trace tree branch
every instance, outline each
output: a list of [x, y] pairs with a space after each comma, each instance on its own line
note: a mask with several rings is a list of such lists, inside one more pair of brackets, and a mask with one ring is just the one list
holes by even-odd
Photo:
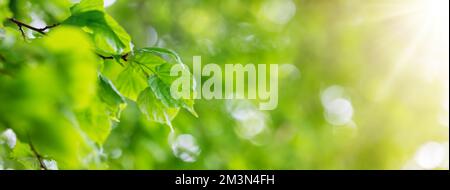
[[[114, 58], [113, 56], [105, 56], [98, 54], [97, 55], [103, 59], [107, 60], [111, 59], [115, 59]], [[127, 53], [121, 56], [121, 58], [122, 60], [127, 61], [128, 61], [128, 57], [129, 53]]]
[[52, 25], [46, 26], [43, 28], [38, 28], [34, 27], [22, 22], [17, 20], [13, 18], [9, 18], [10, 21], [14, 23], [18, 26], [20, 31], [21, 31], [23, 37], [24, 36], [25, 38], [25, 34], [23, 30], [23, 27], [25, 27], [29, 29], [37, 32], [43, 35], [47, 34], [46, 33], [45, 31], [49, 29], [53, 28], [60, 25], [59, 23], [54, 24]]
[[[22, 22], [17, 20], [13, 18], [9, 18], [10, 21], [14, 23], [18, 26], [24, 40], [26, 40], [26, 36], [24, 31], [23, 28], [24, 27], [37, 32], [43, 35], [46, 35], [46, 30], [59, 26], [61, 24], [57, 23], [52, 25], [46, 26], [43, 28], [38, 28], [34, 27]], [[129, 53], [127, 53], [121, 56], [121, 60], [128, 61], [128, 57]], [[114, 59], [114, 57], [110, 56], [105, 56], [98, 54], [97, 55], [103, 59]]]

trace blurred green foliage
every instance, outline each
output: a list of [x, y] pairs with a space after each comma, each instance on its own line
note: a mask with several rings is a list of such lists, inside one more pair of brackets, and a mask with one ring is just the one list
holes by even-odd
[[[422, 0], [368, 1], [346, 0], [225, 0], [186, 0], [174, 1], [152, 0], [85, 0], [77, 5], [68, 0], [0, 0], [0, 132], [4, 131], [0, 141], [0, 168], [25, 169], [53, 168], [66, 169], [421, 169], [448, 169], [448, 25], [435, 27], [423, 32], [422, 14], [427, 14], [427, 10], [417, 13], [414, 9], [427, 2]], [[194, 112], [192, 100], [171, 101], [163, 85], [174, 81], [169, 76], [159, 77], [153, 71], [164, 73], [165, 67], [174, 64], [191, 64], [194, 55], [200, 55], [204, 64], [279, 64], [279, 105], [274, 111], [259, 111], [252, 100], [197, 100]], [[62, 24], [48, 30], [48, 36], [24, 27], [25, 41], [17, 25], [9, 20], [10, 17], [39, 28], [58, 23]], [[444, 15], [448, 20], [448, 8]]]

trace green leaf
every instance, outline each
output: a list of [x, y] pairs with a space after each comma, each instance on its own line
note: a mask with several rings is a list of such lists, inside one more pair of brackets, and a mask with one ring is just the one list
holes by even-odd
[[[187, 66], [183, 64], [180, 57], [173, 51], [168, 49], [158, 48], [142, 48], [144, 49], [137, 50], [134, 56], [131, 60], [139, 66], [143, 72], [145, 72], [148, 76], [148, 84], [157, 98], [165, 105], [169, 107], [176, 108], [180, 107], [184, 108], [197, 117], [197, 114], [194, 109], [194, 100], [195, 94], [194, 87], [190, 88], [191, 98], [187, 98], [175, 99], [171, 94], [170, 89], [172, 84], [178, 77], [170, 76], [171, 67], [178, 64], [181, 65], [185, 73], [188, 73], [191, 80], [190, 82], [193, 87], [193, 78], [190, 73]], [[163, 59], [162, 56], [172, 58], [168, 60]]]
[[72, 7], [71, 6], [71, 11], [72, 15], [80, 14], [84, 12], [91, 11], [104, 11], [104, 1], [102, 0], [82, 0], [77, 4]]
[[174, 107], [170, 107], [162, 103], [155, 95], [152, 89], [150, 88], [146, 88], [145, 90], [141, 92], [138, 98], [137, 103], [142, 113], [147, 116], [148, 120], [156, 122], [166, 124], [172, 127], [171, 123], [172, 119], [178, 114], [179, 108]]
[[140, 49], [135, 51], [131, 57], [129, 61], [134, 62], [140, 65], [145, 72], [149, 73], [153, 73], [153, 70], [158, 66], [167, 63], [167, 61], [160, 56], [154, 53], [155, 52], [148, 51], [144, 48], [145, 49]]
[[99, 84], [98, 93], [99, 97], [103, 103], [104, 102], [107, 106], [108, 110], [113, 120], [117, 121], [119, 120], [121, 111], [126, 107], [126, 101], [125, 99], [120, 93], [109, 79], [100, 74], [99, 77]]
[[98, 144], [103, 144], [106, 139], [109, 135], [113, 122], [111, 121], [119, 121], [121, 111], [125, 108], [126, 104], [126, 100], [119, 92], [113, 84], [109, 79], [100, 74], [99, 73], [99, 78], [98, 97], [97, 101], [93, 101], [89, 108], [77, 114], [77, 120], [80, 127], [87, 135], [89, 138]]
[[[176, 64], [180, 64], [185, 66], [178, 55], [172, 51], [160, 48], [144, 48], [135, 51], [131, 57], [126, 69], [120, 74], [117, 81], [119, 90], [132, 100], [135, 96], [136, 92], [140, 92], [137, 102], [141, 110], [149, 119], [149, 120], [170, 125], [170, 121], [176, 116], [180, 108], [184, 108], [191, 112], [193, 115], [198, 116], [197, 115], [193, 107], [194, 103], [193, 99], [175, 99], [171, 94], [171, 85], [177, 78], [170, 75], [170, 70], [173, 65], [170, 62], [163, 58], [163, 56], [168, 56], [175, 60]], [[142, 86], [147, 86], [151, 87], [144, 90], [142, 90]], [[142, 80], [147, 80], [148, 84], [142, 84]], [[187, 73], [189, 73], [188, 67], [183, 67]]]
[[[67, 90], [70, 100], [77, 109], [81, 110], [87, 107], [96, 93], [97, 81], [97, 68], [99, 67], [100, 63], [98, 59], [90, 49], [92, 46], [88, 36], [79, 29], [74, 27], [62, 26], [52, 30], [46, 38], [42, 38], [42, 42], [45, 48], [49, 51], [41, 53], [53, 62], [53, 64], [49, 64], [58, 72], [63, 89]], [[46, 54], [51, 54], [54, 56], [45, 55]]]
[[9, 158], [18, 162], [28, 169], [40, 169], [39, 161], [36, 157], [36, 155], [32, 152], [31, 148], [28, 144], [17, 141], [15, 147], [11, 150], [9, 154]]
[[8, 4], [9, 6], [9, 0], [0, 0], [0, 27], [3, 27], [3, 22], [8, 18], [12, 16], [12, 14], [9, 9]]
[[[164, 64], [157, 67], [154, 75], [150, 76], [148, 80], [149, 85], [157, 98], [165, 105], [171, 107], [181, 107], [187, 110], [192, 114], [197, 117], [198, 116], [194, 108], [194, 102], [195, 92], [193, 87], [191, 85], [190, 92], [190, 98], [183, 98], [175, 99], [172, 95], [170, 90], [172, 83], [178, 78], [170, 75], [170, 71], [173, 65], [174, 64]], [[190, 73], [188, 72], [187, 67], [183, 67], [186, 73]], [[192, 75], [190, 78], [192, 83], [193, 77], [192, 79]]]
[[97, 101], [93, 104], [86, 110], [77, 114], [77, 118], [80, 128], [87, 134], [90, 139], [99, 144], [102, 145], [110, 133], [112, 125], [112, 121], [110, 119], [108, 112], [107, 106]]
[[139, 93], [147, 87], [147, 83], [144, 75], [143, 74], [141, 69], [137, 67], [133, 64], [128, 64], [126, 68], [117, 76], [116, 82], [118, 90], [126, 97], [134, 101], [136, 101], [139, 94]]
[[99, 60], [91, 50], [91, 44], [88, 35], [79, 29], [74, 27], [62, 26], [51, 30], [46, 37], [34, 41], [27, 46], [34, 51], [22, 51], [16, 48], [23, 56], [23, 62], [17, 63], [23, 65], [10, 80], [4, 80], [6, 85], [0, 85], [1, 91], [6, 93], [1, 93], [0, 98], [2, 105], [0, 109], [1, 120], [11, 124], [10, 128], [14, 130], [19, 138], [27, 142], [31, 142], [38, 153], [44, 157], [56, 160], [61, 168], [67, 169], [84, 168], [87, 163], [84, 157], [91, 154], [94, 148], [81, 129], [75, 125], [77, 123], [74, 112], [79, 112], [87, 109], [95, 99], [97, 90], [97, 69], [99, 65]]
[[74, 4], [69, 0], [30, 0], [9, 0], [9, 7], [14, 16], [15, 19], [28, 23], [32, 22], [34, 20], [33, 15], [39, 15], [39, 18], [49, 24], [57, 23], [66, 18], [70, 15], [69, 7]]
[[170, 91], [170, 84], [165, 83], [163, 80], [156, 75], [152, 75], [148, 80], [149, 85], [152, 90], [157, 98], [165, 105], [169, 107], [180, 107], [181, 105], [181, 101], [173, 98]]
[[147, 48], [143, 48], [139, 51], [150, 53], [157, 54], [165, 56], [169, 56], [170, 58], [174, 59], [175, 63], [182, 64], [183, 64], [181, 57], [174, 51], [169, 49], [154, 47], [151, 47]]
[[76, 26], [81, 28], [85, 31], [90, 34], [94, 42], [96, 51], [99, 54], [105, 56], [122, 55], [131, 51], [131, 39], [127, 32], [110, 16], [106, 13], [103, 7], [103, 0], [83, 0], [78, 4], [74, 5], [71, 9], [72, 15], [66, 20], [62, 23], [64, 24]]

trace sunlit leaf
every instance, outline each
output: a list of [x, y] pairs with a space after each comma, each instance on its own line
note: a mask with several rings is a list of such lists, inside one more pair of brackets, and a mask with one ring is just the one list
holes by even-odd
[[69, 94], [76, 107], [81, 109], [87, 106], [96, 92], [97, 80], [97, 69], [99, 64], [98, 60], [95, 56], [89, 49], [92, 45], [85, 34], [75, 28], [69, 27], [61, 27], [54, 30], [45, 38], [43, 38], [43, 43], [51, 52], [54, 56], [55, 66], [61, 76], [61, 78]]
[[140, 51], [150, 53], [157, 54], [165, 56], [168, 56], [176, 62], [174, 63], [183, 64], [181, 57], [175, 52], [172, 50], [163, 48], [155, 47], [150, 47], [148, 48], [144, 48], [140, 49]]
[[[190, 98], [183, 98], [175, 99], [172, 95], [170, 90], [172, 83], [178, 78], [175, 76], [170, 76], [170, 70], [174, 64], [165, 64], [156, 68], [155, 74], [149, 77], [148, 81], [149, 85], [155, 94], [157, 98], [161, 101], [166, 105], [170, 107], [181, 107], [187, 110], [196, 117], [197, 115], [194, 109], [194, 101], [195, 93], [193, 88], [190, 88]], [[191, 77], [189, 82], [192, 83], [193, 78]], [[183, 67], [186, 69], [188, 67]], [[185, 71], [188, 73], [190, 71]]]
[[131, 51], [131, 41], [130, 37], [126, 31], [110, 16], [106, 13], [103, 7], [103, 0], [83, 0], [78, 4], [74, 5], [71, 9], [72, 15], [66, 20], [62, 23], [69, 25], [77, 26], [81, 28], [91, 35], [95, 45], [96, 52], [101, 55], [106, 56], [118, 55], [122, 55]]
[[162, 103], [155, 95], [152, 89], [151, 88], [147, 88], [143, 91], [142, 91], [138, 98], [137, 103], [142, 113], [151, 121], [166, 124], [170, 126], [171, 126], [171, 122], [174, 117], [178, 114], [179, 108], [175, 107], [170, 107]]
[[36, 156], [32, 151], [30, 146], [28, 144], [20, 142], [17, 142], [16, 146], [11, 150], [10, 149], [9, 158], [18, 162], [24, 166], [25, 168], [36, 169], [40, 169], [39, 161], [38, 160]]
[[155, 68], [156, 67], [163, 64], [167, 63], [168, 62], [159, 55], [153, 52], [149, 51], [148, 52], [145, 48], [143, 49], [135, 50], [133, 55], [130, 59], [130, 62], [133, 62], [139, 64], [144, 71], [148, 73], [153, 73]]
[[15, 61], [23, 61], [14, 64], [24, 64], [9, 80], [3, 79], [0, 86], [2, 92], [0, 98], [2, 105], [0, 109], [1, 114], [0, 118], [3, 122], [12, 123], [9, 127], [13, 129], [22, 141], [33, 144], [37, 152], [44, 157], [56, 160], [61, 168], [77, 168], [84, 167], [86, 163], [83, 160], [93, 149], [81, 130], [76, 125], [74, 110], [80, 111], [88, 108], [96, 95], [98, 59], [91, 50], [91, 44], [87, 35], [77, 28], [62, 26], [53, 30], [44, 38], [39, 39], [28, 45], [32, 51], [24, 51], [19, 48], [15, 51], [21, 51], [23, 58]]
[[11, 17], [12, 13], [10, 11], [8, 6], [9, 0], [0, 0], [0, 27], [3, 27], [3, 23], [7, 18]]
[[77, 114], [77, 119], [81, 129], [87, 134], [90, 139], [97, 143], [101, 145], [105, 141], [109, 134], [112, 126], [112, 122], [108, 113], [107, 106], [98, 102], [94, 103], [96, 104], [91, 105], [88, 109]]
[[[193, 86], [193, 78], [190, 73], [187, 66], [183, 64], [180, 57], [176, 53], [171, 50], [162, 48], [144, 48], [136, 51], [136, 54], [132, 60], [139, 68], [148, 75], [148, 84], [157, 98], [165, 105], [169, 107], [180, 107], [184, 108], [196, 116], [198, 116], [194, 109], [194, 100], [195, 92]], [[193, 88], [190, 88], [191, 98], [187, 98], [175, 99], [172, 95], [170, 91], [171, 86], [173, 82], [178, 78], [174, 76], [171, 76], [170, 72], [173, 65], [181, 65], [185, 72], [189, 74], [191, 86]]]
[[126, 104], [126, 100], [125, 99], [116, 88], [111, 81], [102, 75], [100, 73], [99, 78], [99, 88], [98, 95], [102, 102], [103, 102], [107, 105], [108, 109], [108, 110], [111, 114], [112, 118], [117, 121], [119, 120], [121, 111], [125, 108]]
[[116, 80], [116, 85], [119, 91], [120, 92], [126, 97], [132, 100], [136, 101], [139, 94], [139, 93], [147, 87], [147, 83], [143, 74], [140, 68], [138, 68], [131, 64], [129, 64], [118, 76]]

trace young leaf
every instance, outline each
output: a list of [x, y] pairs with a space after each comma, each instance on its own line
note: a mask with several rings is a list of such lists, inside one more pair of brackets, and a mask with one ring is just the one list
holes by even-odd
[[90, 139], [97, 143], [101, 145], [106, 139], [109, 135], [110, 131], [111, 131], [112, 123], [108, 114], [106, 105], [102, 104], [97, 101], [86, 110], [77, 114], [77, 119], [81, 129], [85, 132]]
[[136, 67], [134, 64], [128, 64], [126, 68], [118, 75], [116, 82], [118, 90], [126, 97], [134, 101], [136, 101], [139, 94], [139, 93], [147, 87], [147, 84], [144, 76], [141, 69]]
[[146, 88], [145, 90], [141, 92], [138, 98], [137, 103], [142, 113], [147, 116], [148, 120], [156, 122], [166, 124], [170, 126], [171, 126], [171, 122], [174, 117], [178, 114], [179, 108], [175, 107], [170, 107], [164, 104], [159, 100], [157, 98], [153, 92], [151, 88]]
[[0, 27], [3, 27], [3, 23], [7, 18], [11, 17], [12, 14], [11, 13], [8, 6], [9, 0], [0, 0]]
[[52, 30], [47, 37], [41, 39], [44, 45], [48, 50], [47, 54], [52, 54], [50, 55], [45, 55], [55, 63], [50, 65], [55, 67], [53, 69], [59, 73], [61, 78], [60, 82], [64, 84], [65, 90], [67, 90], [71, 101], [76, 108], [80, 110], [88, 106], [92, 98], [96, 94], [97, 78], [97, 70], [99, 63], [97, 57], [89, 50], [92, 46], [88, 36], [79, 29], [72, 27], [63, 26]]
[[[187, 110], [192, 114], [197, 117], [198, 116], [194, 109], [194, 99], [195, 95], [194, 88], [190, 88], [190, 98], [183, 98], [175, 99], [172, 95], [170, 89], [172, 83], [178, 78], [170, 75], [170, 70], [174, 64], [164, 64], [157, 67], [154, 75], [150, 76], [148, 80], [149, 85], [155, 94], [155, 95], [161, 102], [167, 106], [172, 107], [181, 107]], [[187, 66], [182, 68], [187, 69]], [[189, 73], [187, 70], [184, 72]], [[191, 76], [190, 78], [192, 79], [190, 82], [193, 80]]]
[[175, 60], [175, 63], [182, 64], [184, 64], [183, 63], [180, 56], [175, 52], [173, 50], [162, 48], [154, 47], [150, 47], [148, 48], [144, 48], [139, 51], [150, 53], [157, 54], [165, 56], [168, 56]]
[[[82, 168], [85, 164], [83, 157], [89, 154], [93, 147], [86, 140], [81, 130], [73, 124], [73, 111], [82, 111], [91, 105], [92, 98], [96, 96], [98, 59], [90, 49], [91, 45], [87, 35], [79, 29], [71, 27], [59, 27], [52, 30], [46, 37], [34, 41], [29, 46], [37, 52], [33, 54], [22, 51], [22, 55], [26, 58], [31, 55], [35, 58], [41, 55], [39, 59], [22, 63], [33, 65], [21, 68], [7, 86], [3, 86], [9, 93], [0, 97], [6, 108], [0, 108], [1, 115], [9, 114], [1, 119], [10, 122], [20, 120], [20, 124], [10, 125], [19, 137], [26, 142], [32, 143], [37, 152], [44, 157], [48, 157], [57, 161], [62, 168]], [[12, 97], [7, 99], [1, 97]]]
[[[197, 117], [197, 114], [194, 109], [194, 102], [195, 92], [193, 86], [193, 79], [190, 75], [192, 86], [192, 88], [190, 88], [191, 98], [186, 98], [176, 99], [172, 96], [170, 91], [171, 85], [177, 78], [170, 75], [170, 71], [174, 65], [178, 64], [182, 65], [184, 72], [190, 74], [188, 67], [183, 64], [180, 57], [176, 53], [171, 50], [160, 48], [142, 48], [144, 49], [137, 50], [135, 56], [131, 60], [135, 63], [149, 76], [148, 80], [148, 84], [157, 98], [165, 105], [169, 107], [180, 107], [184, 108]], [[174, 60], [174, 62], [165, 60], [160, 56], [168, 56]]]
[[26, 168], [29, 169], [40, 169], [39, 162], [35, 155], [32, 151], [29, 145], [18, 141], [15, 146], [9, 153], [9, 158], [18, 162]]
[[117, 121], [119, 120], [121, 111], [125, 108], [126, 104], [126, 100], [125, 99], [116, 88], [111, 81], [102, 75], [100, 73], [99, 78], [99, 80], [98, 95], [101, 101], [105, 103], [107, 106], [109, 112], [112, 119]]
[[122, 55], [131, 51], [131, 39], [127, 32], [110, 16], [106, 13], [104, 9], [102, 0], [83, 0], [78, 4], [74, 5], [71, 9], [72, 15], [66, 20], [62, 23], [64, 24], [76, 26], [82, 28], [91, 35], [94, 42], [97, 53], [104, 56], [118, 55]]
[[148, 82], [150, 87], [157, 98], [159, 100], [165, 105], [169, 107], [180, 107], [182, 103], [180, 102], [182, 101], [173, 98], [170, 91], [170, 84], [165, 83], [163, 80], [156, 75], [153, 75], [149, 77]]
[[79, 14], [90, 11], [104, 11], [104, 1], [102, 0], [83, 0], [77, 4], [70, 9], [72, 14], [72, 15]]
[[140, 50], [136, 50], [133, 55], [130, 59], [130, 61], [138, 64], [141, 65], [142, 69], [147, 73], [153, 73], [153, 70], [158, 66], [167, 63], [167, 61], [165, 60], [160, 56], [152, 52], [147, 51], [144, 49], [138, 49]]

